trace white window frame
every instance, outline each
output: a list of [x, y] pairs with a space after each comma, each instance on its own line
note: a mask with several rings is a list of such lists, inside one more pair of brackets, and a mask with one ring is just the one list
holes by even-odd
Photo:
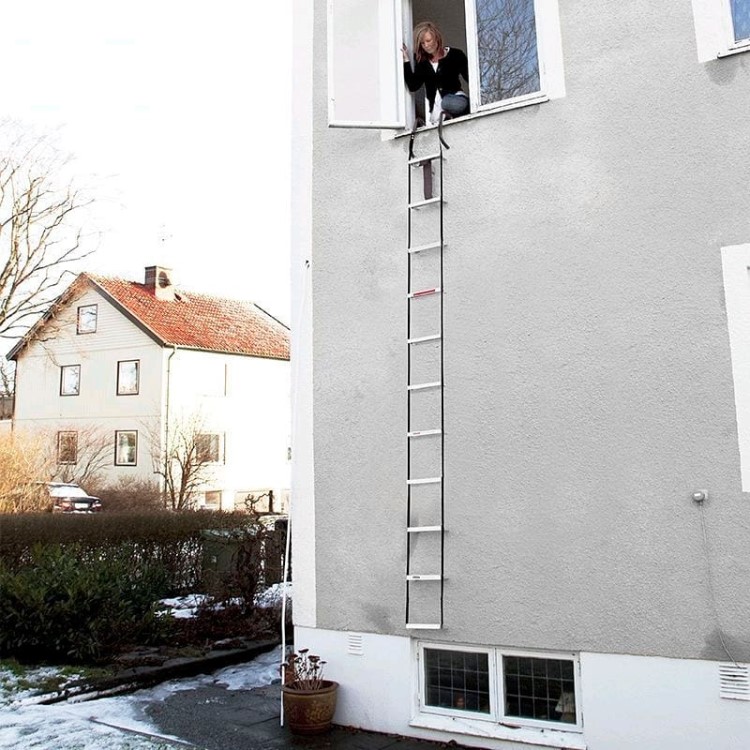
[[733, 23], [730, 0], [692, 0], [693, 13], [699, 62], [706, 62], [744, 52], [750, 51], [750, 39], [735, 41]]
[[[417, 712], [421, 715], [436, 715], [481, 722], [485, 725], [515, 725], [533, 730], [543, 730], [580, 735], [583, 731], [581, 692], [580, 662], [579, 655], [573, 652], [559, 652], [531, 651], [499, 647], [484, 647], [460, 644], [449, 644], [430, 641], [418, 641], [417, 646], [417, 663], [418, 679]], [[512, 656], [542, 659], [555, 659], [571, 661], [573, 665], [576, 712], [576, 724], [519, 717], [505, 714], [505, 697], [503, 656]], [[430, 649], [487, 654], [490, 673], [490, 714], [455, 709], [448, 709], [427, 705], [425, 691], [425, 649]]]
[[[358, 85], [367, 92], [364, 98], [380, 96], [380, 118], [342, 119], [337, 112], [336, 103], [337, 98], [335, 66], [346, 62], [337, 58], [335, 12], [336, 4], [341, 0], [327, 0], [327, 65], [328, 87], [328, 126], [334, 128], [362, 128], [386, 130], [402, 130], [406, 124], [404, 102], [405, 85], [403, 79], [400, 48], [403, 35], [403, 0], [361, 0], [362, 6], [377, 5], [382, 11], [379, 15], [379, 28], [374, 30], [363, 25], [367, 33], [374, 41], [374, 48], [370, 52], [371, 59], [377, 58], [377, 76], [374, 68], [368, 72], [373, 74], [373, 81], [359, 80]], [[376, 92], [375, 81], [379, 82], [391, 78], [395, 91], [388, 86]], [[383, 108], [388, 107], [387, 98], [393, 106], [394, 116], [388, 120], [382, 117]], [[394, 38], [390, 37], [391, 24]], [[360, 54], [365, 55], [368, 51], [364, 49]]]
[[479, 60], [477, 34], [476, 0], [465, 0], [467, 50], [470, 66], [470, 101], [478, 104], [472, 104], [473, 113], [478, 113], [513, 108], [527, 104], [535, 104], [565, 95], [563, 62], [560, 29], [558, 0], [534, 0], [534, 6], [536, 33], [537, 59], [540, 84], [538, 91], [496, 102], [480, 104]]

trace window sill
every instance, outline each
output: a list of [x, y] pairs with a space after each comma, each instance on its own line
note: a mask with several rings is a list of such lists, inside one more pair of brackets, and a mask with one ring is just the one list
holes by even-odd
[[745, 52], [750, 52], [750, 41], [745, 41], [740, 43], [725, 50], [721, 51], [717, 53], [717, 59], [719, 59], [727, 57]]
[[568, 750], [586, 750], [587, 746], [582, 734], [552, 729], [539, 729], [524, 727], [515, 728], [474, 719], [443, 716], [420, 713], [410, 721], [410, 726], [417, 728], [456, 733], [500, 740], [505, 740], [542, 747], [557, 748]]
[[[460, 123], [488, 116], [500, 114], [504, 112], [530, 106], [536, 105], [550, 101], [550, 97], [544, 93], [534, 97], [511, 103], [506, 105], [478, 111], [459, 117], [444, 121], [443, 126], [445, 128]], [[386, 131], [391, 138], [398, 138], [411, 136], [411, 130], [407, 130], [395, 133]], [[417, 129], [417, 133], [427, 132], [433, 130], [437, 130], [438, 126], [430, 124]]]

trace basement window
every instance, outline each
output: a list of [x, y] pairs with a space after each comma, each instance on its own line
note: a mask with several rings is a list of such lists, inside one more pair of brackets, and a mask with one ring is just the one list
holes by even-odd
[[[469, 80], [466, 86], [470, 102], [470, 114], [492, 112], [565, 96], [558, 0], [399, 0], [329, 0], [328, 35], [329, 57], [329, 125], [333, 127], [354, 127], [392, 129], [411, 128], [416, 118], [426, 120], [423, 94], [411, 95], [404, 84], [401, 46], [405, 41], [413, 62], [414, 49], [413, 28], [420, 21], [433, 21], [441, 31], [445, 46], [462, 49], [468, 57]], [[372, 29], [378, 30], [376, 55], [363, 55], [360, 50], [372, 48]]]
[[516, 726], [582, 732], [578, 679], [578, 660], [575, 654], [559, 654], [421, 643], [419, 647], [420, 671], [420, 712]]

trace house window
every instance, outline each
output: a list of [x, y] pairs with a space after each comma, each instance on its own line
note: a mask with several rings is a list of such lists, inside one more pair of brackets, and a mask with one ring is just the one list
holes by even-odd
[[693, 12], [699, 62], [704, 62], [750, 50], [750, 0], [692, 0]]
[[204, 500], [203, 507], [208, 510], [221, 510], [221, 499], [222, 495], [221, 491], [208, 491], [204, 493]]
[[122, 361], [118, 362], [117, 380], [117, 395], [137, 395], [139, 392], [139, 360], [130, 360], [128, 361]]
[[77, 463], [77, 444], [78, 434], [74, 431], [61, 431], [57, 433], [57, 463], [73, 465]]
[[196, 458], [199, 463], [219, 463], [221, 460], [221, 436], [218, 434], [200, 434], [196, 436]]
[[[476, 19], [476, 62], [479, 75], [479, 106], [501, 102], [540, 91], [541, 84], [537, 40], [534, 0], [474, 0]], [[473, 34], [467, 41], [470, 49], [474, 46]]]
[[[469, 97], [471, 114], [536, 103], [565, 95], [564, 74], [558, 0], [389, 0], [374, 3], [370, 0], [329, 0], [329, 124], [334, 127], [410, 128], [415, 118], [427, 120], [423, 93], [413, 97], [406, 92], [400, 54], [394, 60], [393, 50], [399, 50], [404, 39], [413, 61], [414, 52], [413, 27], [420, 22], [430, 20], [441, 30], [445, 45], [465, 50], [469, 63], [469, 81], [461, 83]], [[378, 44], [373, 55], [356, 57], [351, 50], [372, 47], [374, 40]], [[377, 35], [373, 41], [373, 29], [377, 29]]]
[[503, 649], [460, 647], [422, 643], [420, 647], [422, 669], [420, 676], [420, 703], [422, 712], [479, 719], [501, 723], [523, 724], [533, 727], [581, 731], [581, 722], [577, 678], [577, 658], [573, 655], [520, 652]]
[[424, 678], [425, 682], [424, 699], [425, 706], [445, 709], [490, 714], [491, 706], [489, 652], [449, 650], [430, 648], [424, 648]]
[[77, 307], [77, 334], [87, 334], [96, 332], [97, 328], [98, 305], [94, 304]]
[[130, 431], [115, 431], [115, 465], [120, 466], [135, 466], [137, 463], [137, 441], [138, 435], [137, 431], [132, 430]]
[[77, 396], [80, 392], [80, 375], [81, 365], [67, 365], [60, 368], [60, 395], [65, 396]]

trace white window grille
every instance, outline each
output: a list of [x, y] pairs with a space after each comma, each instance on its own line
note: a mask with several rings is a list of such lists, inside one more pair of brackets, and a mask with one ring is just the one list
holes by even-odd
[[496, 648], [485, 648], [426, 643], [419, 645], [420, 663], [420, 708], [422, 712], [533, 727], [582, 732], [577, 656], [573, 654], [527, 652]]

